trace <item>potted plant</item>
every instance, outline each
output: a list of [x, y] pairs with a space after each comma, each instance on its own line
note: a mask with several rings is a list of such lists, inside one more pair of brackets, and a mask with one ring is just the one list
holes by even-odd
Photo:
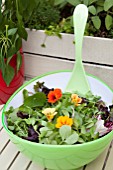
[[[26, 74], [29, 77], [33, 77], [38, 74], [43, 73], [47, 71], [51, 71], [61, 69], [72, 69], [73, 63], [75, 56], [75, 50], [73, 42], [74, 42], [73, 30], [72, 17], [74, 7], [79, 3], [83, 3], [87, 5], [89, 10], [89, 15], [87, 24], [85, 32], [83, 47], [83, 60], [85, 64], [86, 71], [100, 77], [102, 79], [112, 87], [113, 87], [113, 80], [109, 81], [109, 77], [105, 76], [106, 73], [110, 75], [112, 74], [113, 70], [111, 66], [113, 62], [112, 52], [113, 42], [112, 38], [113, 20], [112, 21], [113, 13], [112, 15], [113, 6], [112, 1], [108, 1], [104, 0], [102, 1], [98, 0], [79, 1], [81, 0], [74, 1], [76, 0], [68, 0], [52, 1], [48, 0], [48, 1], [43, 2], [43, 6], [37, 6], [33, 13], [32, 17], [26, 22], [24, 21], [27, 30], [29, 36], [27, 42], [23, 42], [23, 47], [25, 52], [26, 60], [28, 67], [26, 70]], [[52, 22], [45, 23], [49, 25], [44, 25], [42, 21], [41, 23], [39, 18], [43, 17], [42, 18], [44, 22], [44, 16], [49, 15], [46, 20], [50, 17], [48, 10], [47, 5], [45, 5], [46, 11], [43, 10], [45, 2], [51, 5], [51, 8], [55, 8], [55, 13], [52, 17], [55, 15], [57, 10], [57, 21], [53, 18], [54, 23]], [[53, 59], [58, 63], [59, 67], [57, 67], [57, 63], [55, 66]], [[46, 59], [47, 63], [52, 63], [49, 65], [44, 65]], [[31, 58], [34, 66], [36, 67], [32, 67], [31, 62]], [[60, 59], [64, 60], [63, 61], [61, 66]], [[58, 12], [59, 10], [60, 17], [58, 17]], [[52, 34], [53, 36], [47, 36]], [[59, 35], [55, 37], [54, 35]]]
[[8, 0], [5, 1], [0, 1], [0, 50], [1, 48], [0, 53], [0, 104], [6, 103], [7, 100], [13, 92], [23, 84], [24, 80], [24, 58], [22, 50], [22, 39], [27, 40], [27, 33], [24, 26], [22, 19], [22, 14], [26, 12], [27, 14], [28, 6], [29, 5], [33, 4], [31, 8], [30, 7], [28, 18], [31, 14], [35, 4], [32, 3], [35, 1], [30, 2], [23, 6], [23, 1], [13, 0], [6, 1]]

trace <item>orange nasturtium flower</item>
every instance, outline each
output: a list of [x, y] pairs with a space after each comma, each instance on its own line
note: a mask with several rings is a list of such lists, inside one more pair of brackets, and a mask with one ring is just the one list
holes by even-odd
[[63, 126], [63, 125], [67, 125], [72, 126], [73, 122], [73, 119], [68, 117], [69, 116], [59, 116], [57, 119], [56, 129], [57, 128], [59, 128]]
[[54, 103], [59, 100], [62, 96], [62, 92], [61, 89], [57, 89], [59, 88], [55, 89], [54, 90], [49, 92], [48, 95], [48, 102], [50, 103]]
[[71, 98], [72, 103], [75, 103], [75, 106], [81, 105], [79, 104], [82, 102], [82, 98], [78, 97], [78, 95], [77, 94], [73, 94], [72, 93]]
[[45, 108], [42, 112], [47, 118], [50, 122], [51, 121], [57, 113], [55, 108]]

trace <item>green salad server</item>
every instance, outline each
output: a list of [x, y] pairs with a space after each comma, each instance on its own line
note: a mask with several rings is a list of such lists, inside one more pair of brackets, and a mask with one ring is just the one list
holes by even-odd
[[70, 79], [65, 90], [67, 92], [77, 91], [82, 94], [86, 94], [89, 90], [90, 92], [90, 88], [86, 75], [83, 65], [82, 60], [82, 45], [84, 33], [85, 28], [88, 16], [88, 9], [85, 5], [81, 4], [79, 5], [77, 5], [74, 11], [73, 17], [74, 27], [75, 44], [76, 56], [76, 60], [73, 71]]

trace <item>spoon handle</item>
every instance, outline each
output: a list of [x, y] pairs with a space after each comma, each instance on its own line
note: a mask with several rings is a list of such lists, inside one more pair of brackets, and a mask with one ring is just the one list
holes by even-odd
[[[82, 45], [84, 32], [86, 24], [86, 23], [88, 16], [88, 9], [85, 5], [81, 4], [79, 5], [75, 8], [73, 16], [74, 28], [75, 42], [76, 58], [76, 62], [82, 62]], [[82, 28], [81, 26], [82, 24]]]

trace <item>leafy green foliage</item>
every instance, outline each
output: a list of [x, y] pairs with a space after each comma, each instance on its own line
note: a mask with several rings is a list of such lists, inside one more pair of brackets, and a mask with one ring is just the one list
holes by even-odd
[[24, 105], [32, 108], [35, 107], [39, 106], [43, 106], [45, 104], [46, 100], [46, 95], [42, 92], [37, 92], [37, 93], [31, 96], [27, 97], [24, 101]]
[[[61, 37], [60, 33], [64, 32], [65, 33], [73, 33], [73, 26], [72, 17], [74, 8], [79, 4], [83, 3], [84, 4], [88, 7], [89, 13], [87, 24], [85, 31], [85, 35], [97, 36], [104, 37], [112, 37], [113, 21], [113, 1], [111, 0], [75, 0], [54, 0], [52, 4], [51, 5], [51, 11], [53, 8], [54, 13], [52, 12], [56, 19], [53, 19], [53, 16], [48, 14], [51, 13], [49, 7], [51, 1], [49, 0], [45, 0], [47, 1], [42, 1], [42, 6], [40, 2], [40, 10], [37, 8], [32, 15], [31, 19], [26, 21], [26, 27], [31, 28], [35, 28], [39, 30], [40, 29], [44, 29], [47, 35], [51, 36], [52, 35], [57, 35], [60, 39]], [[41, 45], [44, 47], [45, 47], [45, 42]], [[45, 5], [46, 11], [43, 10], [43, 9]], [[44, 15], [48, 17], [47, 18], [45, 17], [44, 16]], [[41, 19], [43, 21], [40, 21], [40, 17]], [[51, 22], [48, 21], [53, 21]]]
[[9, 65], [8, 64], [5, 68], [5, 73], [3, 77], [7, 85], [9, 86], [10, 83], [14, 76], [14, 71], [13, 67], [12, 67]]
[[[22, 46], [22, 39], [28, 40], [27, 39], [27, 33], [23, 21], [25, 17], [26, 20], [30, 18], [33, 11], [36, 6], [41, 1], [39, 0], [24, 0], [26, 1], [20, 0], [5, 0], [2, 5], [2, 1], [0, 1], [0, 50], [0, 70], [2, 71], [2, 75], [7, 85], [8, 86], [9, 86], [16, 73], [18, 72], [20, 68], [22, 62], [21, 58], [22, 59], [20, 51], [19, 51]], [[18, 55], [17, 56], [17, 69], [16, 67], [17, 72], [15, 72], [13, 68], [11, 67], [10, 62], [14, 54]]]
[[107, 11], [112, 7], [113, 7], [113, 1], [111, 0], [105, 0], [104, 6], [104, 10]]
[[22, 62], [22, 57], [20, 53], [21, 52], [17, 52], [17, 72], [18, 72], [21, 66]]
[[88, 7], [89, 12], [94, 15], [96, 14], [96, 7], [95, 9], [94, 5], [92, 5]]
[[105, 21], [106, 29], [109, 30], [111, 29], [113, 21], [113, 19], [110, 15], [106, 15]]
[[68, 138], [71, 134], [71, 127], [66, 125], [64, 125], [59, 129], [59, 133], [63, 141], [66, 139], [67, 139], [67, 136]]
[[49, 25], [54, 24], [58, 24], [58, 23], [60, 19], [60, 13], [58, 9], [51, 4], [51, 1], [40, 1], [40, 3], [36, 6], [35, 7], [31, 16], [27, 21], [25, 15], [24, 18], [25, 26], [32, 29], [32, 28], [39, 29], [46, 29]]
[[98, 16], [94, 16], [93, 18], [92, 16], [92, 21], [96, 29], [99, 29], [101, 25], [101, 21], [99, 17]]
[[[105, 104], [99, 96], [94, 96], [91, 92], [87, 93], [84, 97], [81, 97], [82, 100], [79, 106], [72, 102], [72, 98], [71, 93], [63, 93], [61, 98], [55, 103], [48, 103], [48, 96], [43, 92], [43, 87], [45, 87], [44, 83], [38, 82], [34, 85], [35, 90], [36, 90], [34, 94], [32, 94], [25, 89], [23, 91], [23, 104], [17, 108], [10, 107], [10, 109], [4, 113], [6, 114], [7, 120], [9, 130], [18, 136], [30, 141], [37, 142], [44, 144], [61, 145], [71, 145], [83, 143], [95, 140], [100, 137], [100, 132], [95, 129], [98, 128], [102, 131], [102, 129], [100, 126], [97, 128], [97, 122], [101, 119], [112, 131], [113, 119], [113, 105], [109, 106], [109, 111]], [[52, 110], [56, 111], [51, 113], [51, 109]], [[59, 119], [60, 121], [59, 126], [58, 125]], [[36, 92], [40, 90], [42, 92]], [[72, 124], [69, 124], [71, 120]], [[109, 132], [107, 130], [105, 134]], [[49, 110], [49, 112], [46, 111]], [[47, 119], [50, 118], [52, 119]]]

